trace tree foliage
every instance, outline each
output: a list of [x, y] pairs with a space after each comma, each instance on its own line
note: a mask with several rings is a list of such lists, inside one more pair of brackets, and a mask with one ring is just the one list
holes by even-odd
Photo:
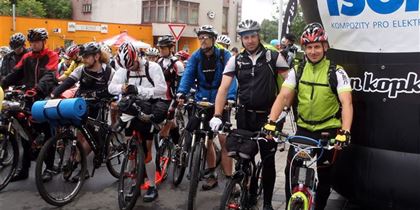
[[[264, 41], [268, 43], [273, 39], [277, 39], [278, 37], [278, 27], [279, 11], [278, 7], [279, 5], [275, 3], [273, 3], [276, 8], [277, 8], [275, 13], [277, 13], [273, 16], [273, 20], [264, 19], [261, 24], [261, 36]], [[299, 4], [298, 3], [298, 8], [296, 16], [295, 16], [290, 29], [290, 33], [294, 34], [297, 38], [301, 35], [306, 24], [303, 17], [303, 13], [301, 8]]]
[[[16, 11], [16, 15], [19, 16], [49, 18], [70, 19], [72, 15], [71, 1], [67, 0], [17, 0]], [[0, 0], [0, 15], [11, 16], [12, 14], [12, 5], [10, 0]]]

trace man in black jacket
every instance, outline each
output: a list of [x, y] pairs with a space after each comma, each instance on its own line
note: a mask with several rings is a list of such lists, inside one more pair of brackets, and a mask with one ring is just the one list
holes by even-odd
[[[14, 67], [12, 71], [2, 82], [3, 89], [7, 89], [7, 87], [15, 85], [24, 85], [28, 88], [36, 91], [35, 100], [44, 98], [49, 95], [53, 89], [57, 84], [56, 78], [58, 62], [58, 54], [46, 48], [45, 47], [48, 36], [46, 29], [42, 28], [36, 28], [28, 31], [28, 38], [32, 51], [25, 54], [19, 62]], [[13, 176], [12, 181], [16, 181], [28, 178], [28, 172], [30, 165], [31, 155], [31, 146], [33, 139], [30, 140], [32, 142], [22, 141], [23, 151], [22, 169], [20, 170]], [[51, 131], [48, 124], [38, 124], [34, 123], [32, 127], [40, 133], [38, 134], [44, 133], [46, 139], [51, 138]], [[47, 168], [43, 174], [43, 181], [48, 181], [52, 179], [51, 169], [53, 164], [53, 159], [51, 158], [46, 162]]]
[[0, 79], [6, 77], [10, 72], [11, 74], [12, 70], [16, 64], [20, 61], [24, 54], [28, 52], [28, 51], [25, 47], [25, 43], [26, 39], [24, 35], [21, 33], [16, 33], [11, 36], [10, 40], [9, 45], [12, 50], [12, 51], [4, 56], [0, 70]]

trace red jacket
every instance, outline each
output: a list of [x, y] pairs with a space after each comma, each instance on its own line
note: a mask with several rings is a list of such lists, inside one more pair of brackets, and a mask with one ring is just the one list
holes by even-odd
[[20, 84], [24, 85], [28, 88], [34, 88], [44, 96], [48, 96], [57, 83], [56, 76], [59, 58], [57, 53], [47, 49], [45, 49], [39, 52], [33, 52], [31, 51], [25, 54], [22, 58], [16, 65], [13, 70], [4, 80], [1, 87], [5, 88], [12, 85]]

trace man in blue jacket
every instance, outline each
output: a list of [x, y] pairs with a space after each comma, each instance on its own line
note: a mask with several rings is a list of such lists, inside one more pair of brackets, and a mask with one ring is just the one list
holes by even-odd
[[[197, 85], [197, 91], [195, 95], [195, 101], [201, 101], [206, 100], [212, 103], [215, 102], [216, 95], [222, 79], [224, 67], [231, 56], [227, 50], [215, 48], [215, 42], [217, 38], [217, 33], [213, 26], [207, 25], [202, 25], [197, 31], [197, 35], [200, 42], [200, 49], [194, 52], [189, 59], [178, 89], [178, 102], [183, 105], [185, 97], [193, 86]], [[216, 158], [214, 149], [211, 142], [207, 153], [208, 177], [207, 182], [202, 186], [203, 190], [209, 190], [218, 185], [217, 176], [215, 171], [216, 163]], [[222, 146], [222, 165], [224, 173], [227, 177], [232, 176], [232, 159], [227, 156], [227, 152], [225, 146], [226, 137], [219, 135], [219, 140]], [[199, 120], [192, 116], [188, 123], [187, 128], [188, 131], [192, 131], [198, 128], [199, 124]], [[235, 81], [230, 87], [228, 97], [229, 100], [235, 100], [237, 85]], [[228, 121], [230, 117], [227, 113], [224, 113], [223, 120]], [[209, 121], [215, 112], [212, 108], [211, 113], [208, 113]], [[210, 130], [209, 124], [205, 126]]]

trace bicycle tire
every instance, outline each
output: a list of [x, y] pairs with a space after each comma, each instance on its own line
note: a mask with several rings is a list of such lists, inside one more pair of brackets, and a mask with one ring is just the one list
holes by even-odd
[[[203, 149], [203, 145], [202, 143], [198, 143], [193, 150], [193, 156], [191, 177], [189, 190], [188, 195], [188, 201], [187, 208], [188, 210], [192, 210], [195, 208], [197, 191], [198, 190], [198, 186], [200, 179], [200, 171], [201, 157]], [[200, 142], [200, 139], [198, 139], [198, 142]]]
[[[73, 145], [73, 141], [76, 137], [63, 133], [55, 135], [49, 139], [44, 145], [41, 150], [37, 159], [36, 166], [35, 175], [36, 185], [39, 193], [44, 200], [48, 203], [52, 205], [60, 207], [65, 205], [73, 201], [76, 197], [80, 191], [84, 183], [85, 178], [85, 174], [87, 171], [87, 164], [86, 155], [81, 144], [77, 140], [76, 145]], [[54, 170], [57, 174], [57, 175], [53, 176], [57, 178], [58, 174], [63, 173], [63, 179], [60, 186], [66, 189], [66, 183], [69, 183], [69, 179], [75, 170], [79, 163], [81, 166], [79, 172], [79, 178], [75, 179], [76, 181], [75, 187], [70, 194], [61, 199], [53, 197], [48, 190], [44, 184], [42, 180], [43, 167], [43, 163], [49, 158], [47, 153], [52, 146], [54, 150], [54, 160], [56, 160], [56, 152], [59, 152], [57, 145], [58, 140], [63, 140], [64, 148], [66, 148], [66, 142], [69, 147], [70, 159], [65, 161], [70, 165], [68, 167], [59, 165], [59, 168]], [[80, 153], [80, 162], [77, 163], [76, 157]], [[59, 154], [60, 159], [59, 160], [62, 164], [63, 160], [63, 155]], [[68, 172], [70, 167], [70, 175], [65, 175], [64, 173]], [[71, 159], [73, 156], [73, 160]]]
[[[111, 175], [116, 178], [119, 179], [122, 165], [122, 160], [126, 146], [124, 142], [124, 139], [120, 139], [119, 134], [115, 132], [112, 132], [108, 134], [105, 144], [106, 146], [106, 155], [105, 153], [106, 161], [106, 166]], [[114, 164], [115, 160], [117, 162]]]
[[[19, 150], [18, 145], [16, 139], [13, 134], [12, 134], [5, 130], [0, 130], [1, 139], [0, 142], [0, 154], [4, 157], [0, 157], [0, 178], [4, 176], [3, 180], [0, 180], [0, 191], [6, 187], [10, 182], [12, 177], [16, 171], [17, 170], [19, 155]], [[6, 165], [10, 167], [10, 171], [4, 170], [2, 169], [5, 169]], [[7, 150], [8, 148], [12, 150], [11, 151]], [[14, 155], [11, 158], [10, 155]], [[5, 146], [6, 148], [3, 147]]]
[[159, 158], [160, 168], [161, 172], [162, 180], [164, 180], [167, 178], [168, 174], [168, 169], [170, 168], [172, 156], [172, 150], [171, 146], [170, 141], [169, 139], [166, 139], [159, 149]]
[[[227, 210], [234, 209], [245, 209], [246, 203], [244, 203], [246, 200], [246, 188], [243, 186], [242, 179], [236, 178], [234, 178], [229, 180], [224, 191], [223, 192], [221, 199], [219, 208], [220, 210], [224, 210], [229, 209]], [[239, 197], [239, 202], [237, 203], [232, 203], [230, 202], [232, 197], [233, 196]], [[235, 190], [237, 185], [239, 185], [240, 189], [239, 196], [235, 196]]]
[[[182, 181], [185, 173], [186, 168], [188, 164], [188, 149], [187, 145], [185, 145], [187, 141], [184, 139], [192, 137], [190, 136], [188, 131], [184, 130], [180, 138], [180, 140], [178, 144], [180, 148], [176, 152], [172, 169], [173, 177], [173, 182], [174, 186], [178, 186]], [[185, 158], [184, 159], [184, 163], [181, 163], [181, 154], [185, 152], [187, 154]]]
[[262, 169], [262, 166], [263, 168], [262, 162], [258, 162], [256, 166], [257, 168], [256, 172], [257, 184], [257, 195], [259, 198], [262, 194], [263, 188]]
[[[118, 189], [118, 198], [119, 208], [123, 210], [131, 210], [135, 205], [139, 196], [141, 195], [140, 187], [144, 180], [144, 158], [145, 160], [144, 151], [141, 142], [139, 142], [135, 139], [131, 139], [128, 145], [129, 145], [126, 152], [121, 169], [119, 182]], [[135, 182], [135, 186], [131, 185], [131, 190], [134, 186], [132, 198], [127, 201], [127, 197], [131, 197], [126, 195], [124, 191], [125, 187], [125, 178], [131, 178], [126, 176], [131, 176], [132, 171], [133, 171], [137, 174], [134, 174]], [[130, 163], [129, 161], [134, 157], [134, 164], [135, 168], [131, 171], [126, 174], [126, 169]]]

